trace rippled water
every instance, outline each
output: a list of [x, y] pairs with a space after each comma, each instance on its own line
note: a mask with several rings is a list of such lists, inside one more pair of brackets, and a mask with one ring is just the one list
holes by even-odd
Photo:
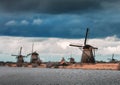
[[73, 69], [51, 69], [43, 68], [45, 69], [37, 68], [20, 68], [14, 67], [16, 68], [12, 67], [0, 67], [0, 85], [120, 85], [120, 71], [101, 70], [89, 70]]

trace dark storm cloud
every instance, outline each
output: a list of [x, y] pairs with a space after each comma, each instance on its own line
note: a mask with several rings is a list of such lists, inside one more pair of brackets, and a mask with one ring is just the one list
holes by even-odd
[[[120, 38], [119, 30], [120, 26], [120, 4], [119, 6], [120, 1], [118, 0], [0, 0], [0, 13], [4, 12], [2, 13], [4, 14], [0, 14], [0, 35], [17, 36], [39, 37], [51, 37], [70, 38], [83, 38], [85, 33], [86, 28], [89, 27], [90, 29], [90, 36], [91, 38], [102, 37], [111, 36], [115, 35]], [[33, 24], [33, 21], [39, 17], [42, 21], [43, 22], [38, 25]], [[25, 24], [23, 25], [22, 26], [21, 21], [25, 21], [29, 23], [26, 26]], [[47, 13], [45, 14], [40, 14], [42, 13]], [[23, 14], [26, 13], [28, 14]]]
[[71, 13], [84, 12], [88, 10], [90, 11], [93, 10], [97, 10], [102, 9], [101, 3], [106, 2], [114, 2], [119, 0], [0, 0], [0, 8], [2, 11], [11, 12], [11, 13], [14, 12], [30, 12], [47, 13], [53, 14], [56, 13], [54, 14], [65, 13]]

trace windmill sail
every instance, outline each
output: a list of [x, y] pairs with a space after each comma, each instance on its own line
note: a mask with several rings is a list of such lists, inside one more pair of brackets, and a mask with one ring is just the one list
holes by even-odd
[[88, 34], [89, 29], [87, 28], [85, 37], [84, 46], [86, 45]]
[[20, 50], [19, 55], [21, 55], [22, 51], [22, 47], [20, 47]]
[[34, 42], [32, 45], [32, 52], [33, 54], [34, 46]]
[[76, 45], [71, 44], [68, 46], [78, 47], [82, 47], [84, 46]]

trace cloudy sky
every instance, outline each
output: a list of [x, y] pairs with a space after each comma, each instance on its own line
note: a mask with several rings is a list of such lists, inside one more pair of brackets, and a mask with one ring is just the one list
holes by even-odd
[[[89, 39], [87, 43], [89, 43], [99, 48], [100, 48], [97, 53], [98, 56], [105, 55], [112, 55], [112, 53], [119, 54], [120, 46], [120, 29], [120, 1], [118, 0], [0, 0], [0, 39], [1, 37], [0, 45], [1, 51], [0, 49], [1, 56], [6, 54], [17, 53], [16, 51], [20, 46], [24, 46], [25, 51], [23, 52], [29, 52], [30, 46], [32, 42], [36, 42], [37, 45], [36, 48], [39, 53], [44, 55], [47, 56], [67, 56], [72, 54], [76, 56], [80, 57], [81, 53], [81, 52], [78, 48], [74, 48], [68, 47], [69, 43], [76, 43], [83, 44], [86, 28], [90, 29], [89, 35]], [[105, 57], [100, 58], [99, 56], [99, 59], [104, 59]], [[45, 55], [45, 54], [49, 54], [50, 55]], [[8, 50], [13, 49], [10, 51]], [[117, 58], [119, 58], [118, 55]]]

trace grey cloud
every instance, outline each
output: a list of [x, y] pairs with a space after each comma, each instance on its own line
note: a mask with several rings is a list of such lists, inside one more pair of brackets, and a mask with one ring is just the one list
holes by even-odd
[[98, 10], [102, 8], [102, 7], [101, 3], [106, 2], [110, 3], [111, 2], [115, 2], [119, 0], [113, 0], [115, 1], [111, 0], [0, 0], [0, 8], [2, 11], [11, 12], [11, 13], [13, 12], [17, 13], [15, 12], [28, 12], [47, 13], [52, 14], [67, 13], [82, 12], [92, 10]]

